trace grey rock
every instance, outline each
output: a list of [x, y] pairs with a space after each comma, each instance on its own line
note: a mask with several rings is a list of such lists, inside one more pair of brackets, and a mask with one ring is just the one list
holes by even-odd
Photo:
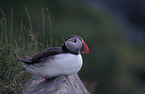
[[38, 76], [34, 76], [28, 81], [24, 84], [24, 87], [22, 91], [22, 94], [90, 94], [84, 86], [79, 77], [76, 73], [75, 75], [69, 76], [68, 77], [64, 76], [60, 76], [46, 80], [43, 78]]

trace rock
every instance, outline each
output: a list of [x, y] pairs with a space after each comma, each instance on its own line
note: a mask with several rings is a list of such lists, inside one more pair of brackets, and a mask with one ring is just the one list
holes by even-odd
[[69, 76], [68, 77], [64, 76], [60, 76], [46, 80], [44, 78], [37, 76], [33, 76], [29, 81], [24, 84], [24, 87], [22, 91], [22, 94], [90, 94], [84, 86], [79, 77], [76, 73], [75, 75]]

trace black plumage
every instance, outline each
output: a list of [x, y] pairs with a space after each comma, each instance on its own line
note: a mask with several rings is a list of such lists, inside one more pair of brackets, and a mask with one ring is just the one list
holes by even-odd
[[64, 53], [64, 50], [63, 52], [62, 47], [52, 47], [54, 48], [49, 48], [43, 51], [38, 53], [39, 54], [36, 54], [31, 57], [22, 58], [18, 59], [18, 60], [27, 64], [31, 64], [38, 63], [41, 61], [42, 61], [46, 58], [53, 57], [55, 55]]

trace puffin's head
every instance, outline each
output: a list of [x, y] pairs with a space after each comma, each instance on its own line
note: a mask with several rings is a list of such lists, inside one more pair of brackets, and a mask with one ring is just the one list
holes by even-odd
[[87, 45], [83, 40], [81, 37], [74, 35], [69, 36], [66, 40], [65, 39], [64, 45], [67, 49], [75, 53], [79, 53], [88, 54], [89, 53], [89, 49]]

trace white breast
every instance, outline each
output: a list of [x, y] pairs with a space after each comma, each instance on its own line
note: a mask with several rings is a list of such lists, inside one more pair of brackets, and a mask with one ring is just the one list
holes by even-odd
[[53, 76], [64, 75], [71, 75], [76, 73], [81, 69], [82, 65], [82, 58], [81, 54], [77, 55], [75, 55], [67, 53], [68, 54], [64, 53], [66, 54], [60, 54], [55, 56], [51, 59], [49, 59], [43, 62], [32, 65], [25, 65], [26, 69], [32, 73], [35, 74], [42, 76], [55, 77]]

